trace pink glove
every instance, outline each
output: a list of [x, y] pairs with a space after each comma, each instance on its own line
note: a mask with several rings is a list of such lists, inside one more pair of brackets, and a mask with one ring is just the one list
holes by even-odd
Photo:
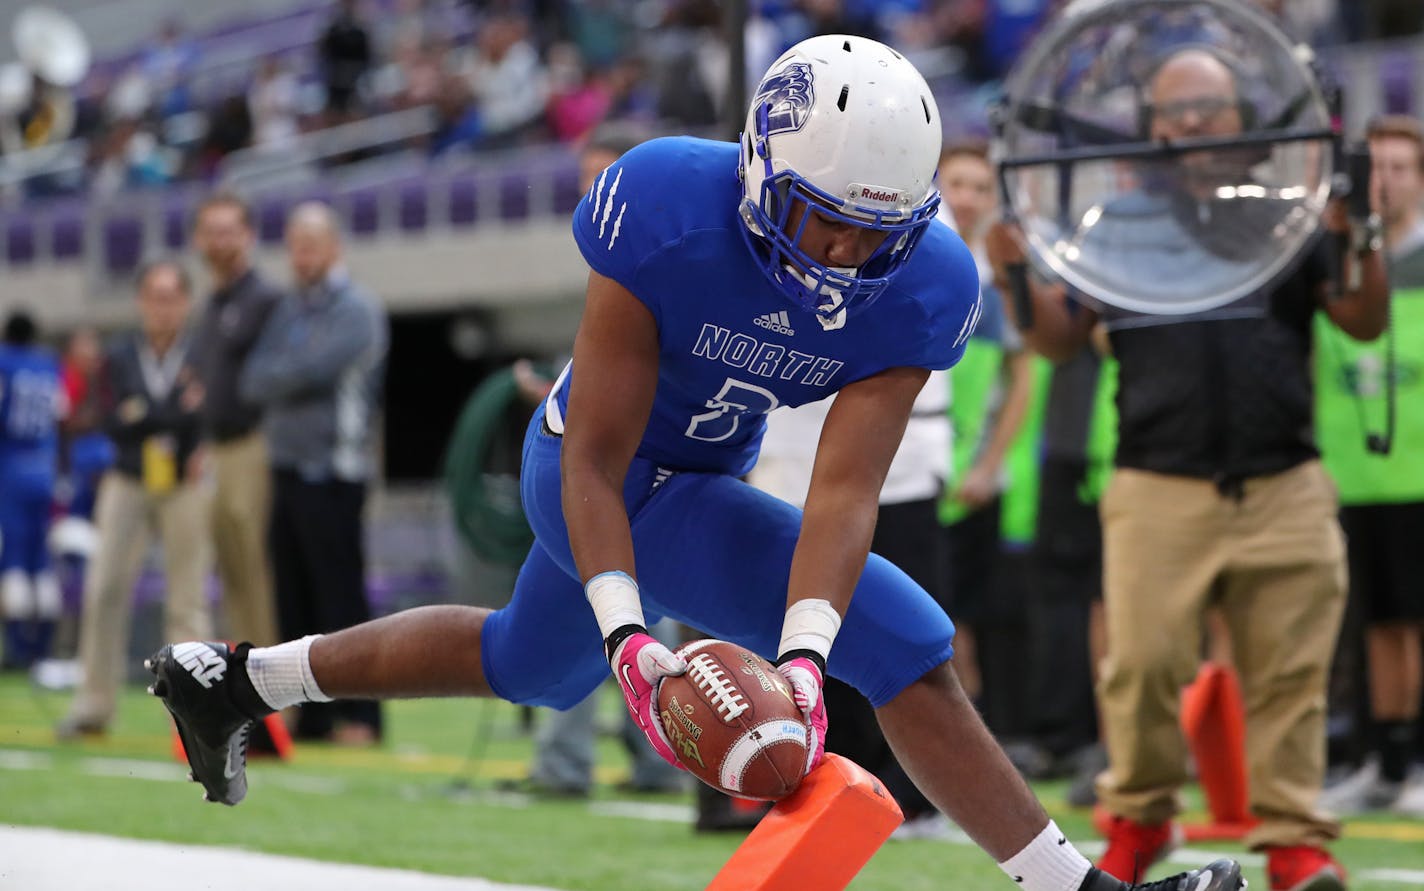
[[626, 706], [655, 751], [670, 764], [681, 769], [685, 769], [679, 762], [658, 718], [658, 690], [663, 677], [682, 675], [688, 668], [684, 659], [644, 632], [635, 632], [620, 642], [610, 657], [610, 664], [624, 697]]
[[794, 658], [776, 667], [792, 686], [794, 702], [801, 710], [808, 724], [808, 753], [807, 774], [819, 764], [824, 756], [828, 718], [822, 694], [823, 676], [821, 669], [812, 659], [803, 656]]

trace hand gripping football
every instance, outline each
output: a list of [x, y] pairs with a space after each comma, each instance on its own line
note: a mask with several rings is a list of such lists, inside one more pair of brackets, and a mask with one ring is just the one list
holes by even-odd
[[738, 645], [720, 640], [697, 640], [677, 650], [689, 663], [684, 675], [662, 679], [658, 697], [659, 720], [681, 763], [699, 779], [727, 794], [748, 799], [779, 800], [794, 791], [804, 775], [807, 758], [807, 726], [793, 699], [790, 685], [769, 661]]

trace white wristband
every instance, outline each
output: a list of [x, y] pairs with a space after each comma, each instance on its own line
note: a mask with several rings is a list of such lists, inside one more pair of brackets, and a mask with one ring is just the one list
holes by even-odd
[[642, 626], [646, 625], [641, 605], [638, 584], [627, 574], [621, 571], [607, 571], [593, 576], [585, 585], [585, 594], [595, 614], [602, 636], [605, 640], [618, 628], [630, 624]]
[[795, 602], [786, 610], [777, 658], [792, 650], [812, 650], [826, 660], [841, 624], [842, 618], [829, 601], [822, 599], [808, 599]]

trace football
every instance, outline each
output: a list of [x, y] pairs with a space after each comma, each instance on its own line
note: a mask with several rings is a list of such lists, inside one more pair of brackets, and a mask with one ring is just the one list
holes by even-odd
[[685, 675], [663, 678], [657, 698], [660, 722], [681, 763], [703, 782], [730, 795], [749, 799], [778, 800], [794, 792], [806, 770], [808, 729], [793, 699], [790, 685], [771, 663], [746, 648], [728, 642], [708, 639], [691, 642], [677, 650], [689, 663]]

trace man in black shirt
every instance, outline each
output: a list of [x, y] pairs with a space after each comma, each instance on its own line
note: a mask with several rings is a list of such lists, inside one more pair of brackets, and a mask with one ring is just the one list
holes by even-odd
[[252, 268], [251, 255], [255, 240], [249, 208], [238, 197], [219, 192], [199, 207], [193, 241], [211, 274], [215, 290], [198, 323], [190, 360], [204, 392], [200, 413], [205, 452], [216, 484], [211, 514], [212, 532], [230, 633], [234, 638], [272, 642], [276, 637], [272, 585], [266, 543], [271, 488], [267, 447], [259, 428], [261, 409], [241, 398], [237, 384], [245, 362], [281, 294]]
[[[1217, 311], [1179, 316], [1151, 316], [1119, 309], [1075, 305], [1056, 290], [1035, 289], [1027, 343], [1060, 362], [1078, 353], [1099, 321], [1105, 323], [1119, 367], [1119, 439], [1115, 472], [1101, 500], [1108, 651], [1097, 687], [1110, 765], [1098, 778], [1098, 799], [1113, 818], [1100, 868], [1121, 878], [1150, 866], [1171, 847], [1178, 789], [1187, 778], [1187, 749], [1178, 724], [1181, 690], [1198, 671], [1205, 609], [1214, 605], [1227, 621], [1247, 706], [1247, 753], [1252, 813], [1260, 820], [1245, 842], [1266, 852], [1271, 891], [1340, 891], [1345, 873], [1323, 848], [1340, 833], [1338, 822], [1317, 807], [1325, 766], [1325, 686], [1345, 601], [1345, 561], [1334, 488], [1320, 464], [1312, 433], [1311, 324], [1318, 308], [1351, 337], [1371, 340], [1384, 328], [1387, 299], [1382, 263], [1372, 252], [1362, 257], [1352, 291], [1333, 296], [1324, 238], [1282, 280]], [[1166, 56], [1150, 79], [1145, 97], [1146, 137], [1154, 141], [1235, 135], [1247, 124], [1234, 71], [1214, 53], [1189, 47]], [[1215, 239], [1207, 243], [1182, 208], [1134, 227], [1133, 269], [1108, 270], [1122, 280], [1173, 275], [1169, 247], [1219, 258], [1181, 273], [1200, 289], [1236, 258]], [[1142, 193], [1134, 201], [1193, 203], [1202, 217], [1221, 212], [1215, 179], [1231, 167], [1230, 152], [1195, 152], [1178, 158], [1177, 195]], [[1002, 227], [990, 236], [991, 263], [1006, 295], [1009, 264], [1024, 259], [1019, 240]], [[1345, 231], [1344, 207], [1333, 201], [1323, 217], [1328, 232]], [[1254, 217], [1255, 207], [1220, 223], [1229, 229]]]

